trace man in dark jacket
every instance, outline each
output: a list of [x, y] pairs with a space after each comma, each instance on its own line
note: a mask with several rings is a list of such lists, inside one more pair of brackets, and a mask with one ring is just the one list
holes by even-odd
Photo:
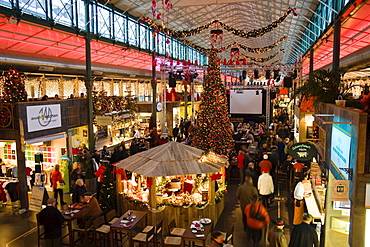
[[[244, 231], [248, 231], [247, 223], [244, 214], [245, 207], [252, 202], [253, 197], [258, 197], [258, 193], [257, 189], [253, 185], [252, 177], [249, 174], [245, 176], [244, 183], [238, 187], [236, 194], [237, 197], [240, 203], [240, 208], [242, 212], [243, 218], [242, 218], [244, 226]], [[249, 236], [248, 232], [247, 235]]]
[[180, 130], [177, 124], [176, 124], [175, 128], [173, 128], [172, 132], [174, 139], [173, 139], [175, 142], [178, 135]]
[[111, 164], [113, 164], [128, 157], [129, 156], [126, 149], [122, 146], [120, 146], [119, 145], [118, 150], [116, 150], [112, 155], [111, 160]]
[[38, 218], [40, 224], [45, 226], [44, 227], [46, 243], [46, 247], [61, 247], [62, 245], [61, 236], [62, 238], [62, 225], [64, 221], [64, 218], [60, 211], [56, 208], [56, 199], [54, 198], [49, 198], [47, 201], [47, 207], [45, 208], [39, 213]]
[[318, 236], [317, 232], [314, 228], [310, 226], [311, 221], [312, 223], [313, 217], [309, 214], [304, 212], [303, 217], [303, 222], [293, 228], [289, 244], [289, 247], [319, 247]]

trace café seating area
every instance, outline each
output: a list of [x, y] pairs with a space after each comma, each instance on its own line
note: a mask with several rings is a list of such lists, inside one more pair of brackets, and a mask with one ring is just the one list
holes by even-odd
[[[214, 226], [214, 222], [208, 218], [195, 219], [185, 228], [177, 227], [175, 218], [168, 222], [161, 221], [155, 225], [148, 224], [148, 213], [143, 211], [129, 210], [119, 217], [116, 214], [116, 210], [112, 210], [107, 213], [98, 217], [86, 221], [82, 229], [80, 220], [71, 217], [69, 211], [62, 211], [65, 218], [63, 233], [63, 245], [72, 247], [83, 246], [97, 246], [106, 247], [125, 246], [129, 247], [144, 246], [151, 246], [155, 247], [164, 246], [177, 246], [181, 247], [190, 246], [208, 246], [210, 240], [210, 236]], [[38, 224], [38, 246], [44, 246], [43, 241], [44, 241], [43, 226]], [[233, 241], [233, 226], [225, 234], [225, 238], [231, 245]]]

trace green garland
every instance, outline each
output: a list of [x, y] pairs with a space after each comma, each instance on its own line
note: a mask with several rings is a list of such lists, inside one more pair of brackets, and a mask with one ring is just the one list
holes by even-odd
[[[287, 39], [286, 35], [273, 44], [265, 47], [259, 48], [254, 48], [248, 47], [239, 43], [235, 43], [227, 45], [228, 46], [221, 47], [217, 49], [212, 49], [219, 53], [229, 49], [230, 48], [234, 46], [238, 47], [238, 46], [244, 50], [249, 52], [259, 54], [269, 51], [278, 45], [283, 41]], [[196, 45], [186, 40], [184, 41], [183, 41], [185, 45], [189, 46], [203, 53], [208, 54], [211, 52], [211, 49], [206, 49]]]
[[247, 31], [234, 28], [217, 20], [212, 21], [202, 26], [192, 29], [188, 30], [178, 31], [171, 30], [159, 24], [154, 23], [154, 21], [147, 17], [142, 18], [142, 21], [146, 23], [152, 27], [158, 32], [162, 32], [165, 34], [174, 38], [183, 38], [195, 35], [211, 27], [213, 24], [218, 23], [222, 28], [235, 35], [244, 38], [259, 37], [270, 31], [274, 30], [280, 24], [284, 21], [292, 11], [295, 16], [295, 12], [290, 7], [289, 10], [281, 17], [270, 24], [264, 27], [258, 29], [254, 29], [250, 31]]

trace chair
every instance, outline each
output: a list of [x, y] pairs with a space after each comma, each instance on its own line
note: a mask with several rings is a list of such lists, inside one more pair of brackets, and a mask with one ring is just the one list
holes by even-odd
[[181, 237], [171, 236], [171, 234], [169, 230], [169, 227], [168, 227], [162, 232], [165, 234], [162, 234], [162, 247], [181, 247], [182, 245], [182, 239]]
[[40, 225], [39, 220], [39, 213], [36, 214], [37, 224], [37, 229], [38, 243], [38, 247], [40, 247], [41, 240], [44, 240], [45, 238], [45, 233], [42, 225]]
[[175, 236], [179, 236], [181, 237], [185, 231], [187, 229], [181, 228], [176, 227], [176, 223], [174, 218], [169, 224], [168, 227], [170, 234]]
[[116, 210], [114, 209], [110, 211], [106, 214], [105, 215], [105, 219], [106, 223], [110, 225], [114, 223], [115, 221], [119, 219], [119, 217], [117, 217]]
[[110, 229], [110, 225], [105, 224], [105, 216], [103, 215], [101, 216], [100, 216], [94, 220], [93, 219], [94, 238], [94, 242], [96, 246], [97, 244], [98, 243], [102, 243], [104, 247], [106, 242], [108, 247], [109, 245], [109, 239]]
[[[115, 209], [114, 209], [105, 214], [105, 221], [107, 225], [111, 225], [120, 218], [116, 216], [118, 215], [117, 214]], [[113, 234], [113, 240], [120, 240], [118, 241], [123, 242], [124, 237], [128, 236], [128, 234], [124, 232], [120, 231], [114, 231]], [[119, 239], [118, 237], [119, 235]]]
[[[77, 247], [79, 246], [84, 247], [89, 245], [89, 243], [93, 241], [94, 237], [93, 218], [85, 222], [85, 224], [84, 228], [73, 228], [72, 232], [73, 242], [73, 246]], [[75, 235], [77, 232], [77, 239], [75, 239]]]
[[234, 224], [226, 233], [225, 242], [226, 244], [230, 244], [233, 245], [233, 238]]
[[[163, 219], [155, 226], [155, 245], [157, 245], [161, 242], [162, 232]], [[154, 227], [149, 225], [144, 228], [142, 232], [145, 233], [149, 231], [153, 228], [154, 228]]]
[[149, 246], [149, 243], [152, 242], [154, 246], [155, 244], [155, 228], [153, 227], [147, 232], [141, 232], [134, 236], [132, 239], [133, 242], [139, 243], [139, 246], [145, 245], [143, 246]]

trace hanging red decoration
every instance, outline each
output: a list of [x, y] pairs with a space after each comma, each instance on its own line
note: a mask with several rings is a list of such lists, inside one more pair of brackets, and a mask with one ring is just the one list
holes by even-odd
[[217, 47], [221, 46], [223, 37], [223, 30], [219, 29], [215, 29], [217, 30], [211, 30], [210, 33], [211, 44], [210, 42], [211, 49], [217, 48]]

